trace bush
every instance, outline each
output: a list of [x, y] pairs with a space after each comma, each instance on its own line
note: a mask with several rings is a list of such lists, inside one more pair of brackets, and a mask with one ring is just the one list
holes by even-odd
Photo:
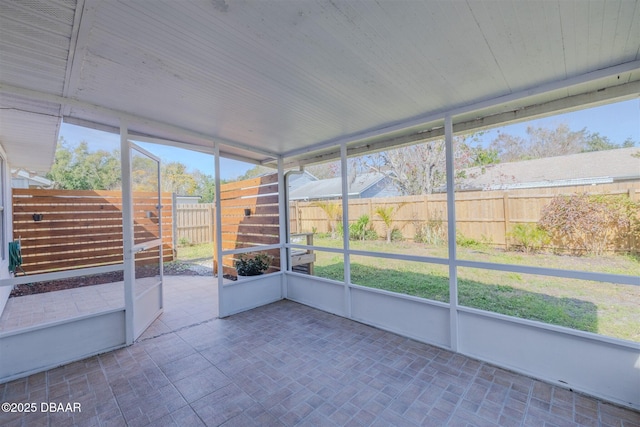
[[368, 214], [362, 214], [355, 223], [351, 223], [349, 226], [349, 240], [377, 240], [378, 236], [377, 232], [373, 228]]
[[178, 246], [184, 247], [187, 246], [191, 246], [191, 244], [190, 240], [186, 237], [182, 236], [184, 237], [180, 237], [178, 241]]
[[[372, 224], [368, 215], [364, 214], [365, 215], [360, 216], [356, 222], [349, 224], [349, 240], [378, 240], [378, 234], [372, 226]], [[338, 223], [336, 230], [339, 236], [342, 237], [344, 236], [344, 231], [343, 227], [342, 222]]]
[[366, 229], [364, 239], [367, 240], [378, 240], [379, 236], [375, 229], [371, 228], [367, 230]]
[[236, 271], [239, 276], [253, 276], [263, 274], [270, 266], [272, 259], [268, 254], [260, 253], [253, 256], [249, 256], [244, 254], [241, 254], [235, 263]]
[[393, 228], [393, 229], [391, 232], [391, 241], [402, 241], [404, 240], [404, 236], [402, 232], [397, 228]]
[[546, 231], [535, 224], [516, 224], [508, 234], [509, 238], [514, 240], [514, 243], [522, 248], [525, 253], [533, 253], [537, 252], [550, 243], [551, 239]]
[[349, 238], [352, 240], [364, 240], [365, 238], [366, 232], [369, 227], [370, 223], [370, 219], [368, 215], [364, 214], [358, 218], [356, 222], [349, 225]]
[[601, 255], [617, 240], [638, 233], [638, 210], [640, 206], [623, 196], [589, 196], [585, 194], [574, 194], [569, 196], [557, 196], [548, 205], [543, 208], [540, 221], [540, 227], [547, 231], [556, 242], [575, 253], [586, 252], [595, 255]]
[[479, 249], [486, 249], [492, 240], [483, 235], [481, 239], [482, 240], [478, 240], [470, 237], [465, 236], [462, 232], [458, 231], [456, 235], [456, 242], [457, 246], [468, 248]]
[[435, 245], [443, 245], [446, 241], [446, 230], [444, 227], [444, 222], [438, 218], [433, 220], [430, 220], [425, 223], [414, 223], [415, 230], [414, 242]]

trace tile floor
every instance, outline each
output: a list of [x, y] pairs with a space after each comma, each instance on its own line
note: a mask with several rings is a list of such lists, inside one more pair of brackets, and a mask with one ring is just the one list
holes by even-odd
[[198, 301], [192, 301], [172, 312], [169, 303], [164, 315], [132, 346], [0, 385], [0, 402], [28, 402], [81, 403], [81, 412], [39, 412], [22, 415], [0, 412], [0, 426], [289, 426], [580, 426], [640, 426], [640, 413], [629, 410], [497, 368], [478, 361], [294, 303], [283, 301], [223, 319], [199, 317], [208, 311], [194, 309]]
[[[0, 318], [0, 333], [97, 312], [124, 307], [124, 286], [122, 281], [100, 285], [90, 286], [53, 292], [10, 298]], [[155, 334], [175, 329], [217, 316], [217, 292], [211, 292], [218, 284], [212, 276], [164, 276], [164, 300], [171, 308], [161, 322], [156, 322], [152, 327], [152, 331], [147, 331]], [[187, 288], [189, 292], [182, 292]]]

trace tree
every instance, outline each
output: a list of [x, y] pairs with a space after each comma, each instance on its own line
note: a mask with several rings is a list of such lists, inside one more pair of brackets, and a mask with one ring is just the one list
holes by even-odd
[[[215, 198], [215, 179], [211, 175], [205, 174], [198, 170], [197, 170], [192, 174], [197, 184], [196, 194], [201, 196], [200, 203], [210, 203], [214, 202]], [[226, 182], [223, 179], [221, 182], [222, 183]]]
[[362, 157], [359, 162], [359, 169], [373, 171], [385, 174], [403, 195], [410, 195], [431, 194], [439, 187], [444, 185], [446, 177], [445, 172], [445, 145], [443, 140], [436, 140], [431, 142], [393, 149]]
[[332, 178], [340, 176], [340, 161], [335, 161], [331, 162], [323, 163], [320, 164], [310, 165], [306, 167], [307, 171], [317, 178], [320, 179], [325, 179]]
[[85, 140], [73, 148], [63, 137], [59, 138], [53, 165], [46, 177], [56, 182], [60, 188], [81, 190], [100, 189], [110, 190], [120, 188], [121, 184], [120, 161], [119, 151], [115, 150], [111, 152], [100, 150], [89, 152], [88, 144]]
[[528, 126], [526, 130], [527, 138], [520, 137], [502, 133], [491, 143], [490, 148], [498, 153], [499, 157], [502, 162], [510, 162], [571, 154], [581, 152], [586, 143], [587, 135], [584, 128], [579, 131], [571, 131], [567, 125], [562, 123], [555, 129]]
[[[350, 167], [357, 172], [373, 171], [385, 174], [395, 185], [403, 195], [420, 195], [429, 194], [444, 189], [446, 182], [446, 160], [445, 141], [442, 139], [389, 150], [361, 157], [356, 161], [357, 165], [352, 164]], [[466, 175], [465, 169], [474, 165], [485, 165], [497, 161], [497, 153], [474, 144], [478, 134], [472, 134], [463, 136], [456, 136], [453, 140], [455, 177], [460, 183], [465, 179], [470, 177]]]
[[610, 141], [610, 139], [606, 136], [602, 136], [597, 131], [588, 135], [588, 138], [585, 142], [585, 146], [582, 151], [585, 152], [599, 151], [606, 150], [622, 148], [629, 148], [635, 146], [635, 142], [631, 138], [627, 138], [623, 143], [619, 144]]
[[317, 202], [313, 204], [322, 209], [325, 213], [327, 215], [329, 228], [331, 234], [331, 238], [336, 239], [337, 235], [338, 222], [340, 221], [342, 214], [342, 210], [341, 206], [337, 203], [333, 202]]
[[489, 149], [495, 151], [500, 161], [505, 162], [510, 162], [588, 152], [630, 147], [636, 146], [636, 142], [629, 138], [620, 144], [613, 142], [606, 136], [601, 135], [597, 132], [590, 133], [584, 128], [578, 131], [571, 131], [567, 124], [561, 123], [554, 129], [528, 126], [526, 132], [527, 138], [502, 133], [491, 143]]
[[275, 173], [275, 169], [260, 165], [256, 165], [237, 178], [237, 181], [240, 181], [258, 177], [263, 175]]
[[159, 184], [157, 163], [152, 159], [148, 157], [140, 155], [132, 156], [131, 165], [131, 180], [132, 190], [135, 192], [157, 192]]
[[392, 226], [394, 219], [396, 213], [407, 203], [405, 202], [399, 204], [396, 209], [394, 206], [381, 207], [383, 206], [378, 206], [375, 211], [377, 215], [381, 218], [385, 225], [386, 237], [386, 242], [391, 243], [392, 230]]
[[[111, 152], [103, 150], [89, 151], [89, 144], [84, 141], [77, 145], [73, 146], [60, 137], [55, 155], [54, 163], [47, 177], [56, 182], [59, 187], [65, 189], [88, 190], [113, 190], [121, 188], [121, 178], [120, 155], [118, 149]], [[181, 195], [202, 195], [201, 202], [205, 203], [214, 201], [215, 191], [215, 183], [214, 178], [197, 170], [192, 173], [187, 171], [187, 166], [180, 162], [174, 161], [166, 163], [161, 163], [161, 191], [174, 192]], [[132, 160], [132, 183], [135, 191], [157, 191], [157, 169], [156, 162], [142, 155], [133, 155]]]
[[185, 165], [179, 162], [161, 163], [162, 191], [175, 193], [179, 195], [196, 195], [197, 193], [198, 183], [192, 174], [187, 173]]

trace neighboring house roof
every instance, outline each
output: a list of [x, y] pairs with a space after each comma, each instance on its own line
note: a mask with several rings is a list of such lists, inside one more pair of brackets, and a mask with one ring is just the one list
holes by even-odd
[[35, 173], [27, 171], [23, 169], [11, 169], [12, 179], [12, 188], [39, 188], [46, 189], [53, 188], [54, 182], [44, 177], [40, 176]]
[[[348, 194], [350, 198], [369, 197], [383, 193], [388, 196], [398, 195], [398, 191], [390, 180], [385, 174], [377, 172], [371, 172], [358, 175], [354, 179], [350, 180], [348, 188]], [[289, 200], [313, 200], [339, 198], [342, 197], [342, 182], [340, 177], [336, 177], [307, 183], [290, 191]]]
[[296, 173], [290, 174], [288, 179], [289, 185], [290, 190], [301, 187], [301, 186], [306, 184], [310, 182], [315, 182], [319, 180], [312, 174], [305, 170], [304, 169], [303, 173]]
[[618, 149], [583, 153], [506, 163], [470, 168], [465, 171], [467, 177], [459, 187], [468, 190], [479, 189], [490, 190], [592, 184], [606, 183], [623, 180], [635, 180], [640, 179], [640, 158], [633, 155], [640, 155], [640, 148], [633, 147]]

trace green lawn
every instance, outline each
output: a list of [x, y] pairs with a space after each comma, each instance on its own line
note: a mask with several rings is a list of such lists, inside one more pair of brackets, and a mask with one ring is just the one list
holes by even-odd
[[177, 247], [177, 259], [181, 261], [194, 261], [208, 259], [213, 259], [213, 241], [208, 243], [194, 245], [182, 246]]
[[[640, 286], [624, 285], [468, 268], [459, 268], [459, 301], [462, 305], [509, 315], [640, 342]], [[351, 267], [352, 283], [443, 302], [449, 302], [448, 266], [444, 265], [367, 257], [353, 256]], [[486, 248], [458, 248], [458, 258], [469, 260], [621, 274], [640, 276], [640, 262], [637, 257], [614, 255], [599, 257], [579, 257], [548, 254], [529, 255]], [[350, 243], [353, 249], [447, 258], [447, 248], [403, 242], [364, 241]], [[315, 275], [341, 281], [344, 276], [342, 255], [323, 251], [316, 251]], [[178, 260], [187, 262], [211, 258], [213, 253], [213, 243], [178, 247]], [[315, 237], [314, 245], [334, 248], [341, 247], [341, 240]]]
[[[459, 301], [461, 305], [601, 334], [634, 341], [640, 341], [640, 286], [618, 285], [599, 282], [512, 273], [481, 269], [459, 268]], [[432, 264], [360, 256], [352, 258], [351, 270], [353, 283], [444, 302], [449, 301], [448, 274], [447, 266]], [[532, 255], [494, 250], [485, 248], [481, 251], [458, 248], [459, 258], [502, 263], [605, 272], [640, 276], [640, 262], [635, 258], [627, 256], [585, 257], [567, 257], [548, 254]], [[447, 257], [447, 248], [429, 248], [424, 245], [402, 242], [401, 243], [366, 242], [356, 242], [351, 248], [417, 255]], [[341, 257], [329, 252], [316, 251], [315, 275], [342, 281], [343, 267]], [[329, 247], [340, 247], [341, 241], [327, 239], [316, 239], [315, 245]]]

